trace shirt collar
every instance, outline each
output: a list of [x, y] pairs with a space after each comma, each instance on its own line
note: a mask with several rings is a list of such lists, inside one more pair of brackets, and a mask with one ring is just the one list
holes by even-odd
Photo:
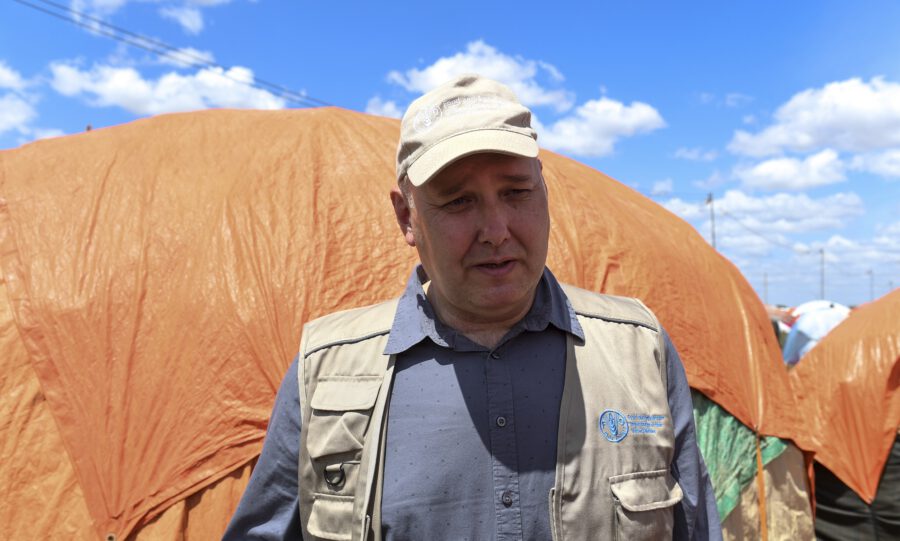
[[[384, 353], [390, 355], [402, 353], [428, 337], [439, 346], [462, 350], [472, 350], [474, 345], [454, 329], [443, 324], [435, 315], [432, 307], [425, 294], [423, 285], [428, 279], [422, 266], [418, 264], [411, 274], [403, 294], [400, 298]], [[584, 335], [573, 308], [553, 274], [545, 267], [537, 288], [534, 303], [524, 318], [511, 329], [507, 336], [510, 338], [524, 331], [539, 332], [551, 325], [562, 331], [572, 334], [583, 341]]]

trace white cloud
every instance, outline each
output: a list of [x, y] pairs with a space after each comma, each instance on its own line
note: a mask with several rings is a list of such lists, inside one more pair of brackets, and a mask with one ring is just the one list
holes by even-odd
[[900, 178], [900, 149], [893, 149], [879, 153], [873, 153], [857, 155], [853, 159], [850, 166], [852, 169], [870, 172], [885, 177]]
[[160, 55], [158, 58], [160, 64], [169, 65], [184, 68], [196, 65], [202, 65], [211, 64], [215, 62], [214, 56], [211, 52], [187, 47], [171, 52], [167, 55]]
[[[716, 247], [721, 250], [745, 272], [756, 272], [764, 257], [778, 253], [781, 267], [788, 268], [784, 253], [792, 254], [789, 260], [802, 267], [809, 266], [811, 254], [817, 254], [822, 242], [803, 243], [792, 239], [795, 235], [819, 233], [847, 227], [851, 221], [864, 213], [862, 200], [855, 193], [840, 193], [814, 200], [803, 194], [782, 193], [763, 197], [755, 197], [737, 190], [731, 190], [715, 201]], [[691, 223], [709, 242], [711, 237], [710, 210], [708, 205], [700, 201], [687, 202], [676, 198], [663, 203], [666, 208]], [[879, 247], [867, 241], [867, 249], [856, 252], [874, 258], [879, 252]], [[835, 261], [840, 242], [836, 238], [826, 250]], [[839, 248], [846, 252], [848, 247]], [[746, 257], [742, 264], [737, 262]], [[880, 257], [884, 259], [883, 250]]]
[[[201, 9], [229, 3], [233, 0], [183, 0], [179, 1], [167, 1], [167, 5], [157, 10], [162, 17], [176, 22], [187, 32], [191, 34], [197, 34], [202, 31], [205, 25]], [[70, 5], [72, 10], [94, 17], [103, 18], [113, 15], [129, 3], [142, 2], [162, 3], [162, 0], [71, 0]], [[98, 31], [102, 26], [95, 21], [75, 16], [88, 26], [89, 31]]]
[[742, 106], [748, 104], [753, 101], [753, 97], [739, 93], [733, 92], [734, 93], [729, 93], [725, 96], [724, 101], [725, 106], [734, 108]]
[[[536, 115], [532, 115], [532, 124], [539, 135], [539, 143], [545, 148], [578, 156], [593, 157], [605, 156], [613, 152], [615, 144], [619, 139], [656, 130], [666, 125], [658, 110], [645, 103], [635, 101], [628, 105], [605, 96], [584, 102], [573, 111], [574, 94], [564, 89], [549, 87], [538, 79], [554, 83], [561, 83], [565, 77], [555, 66], [542, 61], [507, 55], [479, 39], [466, 45], [466, 49], [454, 55], [440, 58], [424, 68], [390, 72], [387, 77], [388, 81], [414, 93], [424, 93], [460, 75], [474, 73], [502, 82], [511, 88], [523, 104], [530, 107], [550, 107], [557, 117], [553, 122], [542, 124]], [[395, 102], [384, 101], [378, 95], [369, 101], [366, 111], [398, 117], [401, 110]], [[557, 116], [567, 112], [567, 116]]]
[[27, 125], [36, 117], [36, 112], [30, 103], [21, 97], [11, 93], [0, 95], [0, 134], [13, 130], [23, 132], [27, 129]]
[[98, 15], [109, 15], [115, 13], [130, 0], [72, 0], [70, 4], [74, 11], [91, 13]]
[[[772, 242], [760, 236], [748, 232], [744, 230], [736, 230], [726, 224], [721, 224], [717, 222], [718, 229], [717, 234], [717, 248], [721, 250], [727, 250], [739, 253], [745, 256], [758, 257], [763, 257], [769, 255], [775, 247]], [[771, 237], [772, 241], [779, 242], [785, 242], [785, 236], [770, 233], [767, 238]]]
[[775, 112], [775, 123], [755, 134], [742, 130], [736, 131], [728, 149], [735, 153], [759, 157], [778, 154], [787, 151], [808, 152], [823, 148], [831, 148], [842, 151], [863, 152], [900, 147], [900, 83], [889, 82], [880, 77], [874, 77], [868, 83], [858, 78], [830, 83], [819, 89], [807, 89], [795, 95]]
[[560, 112], [570, 109], [575, 101], [573, 95], [563, 89], [548, 89], [538, 82], [538, 77], [544, 74], [556, 83], [562, 80], [562, 75], [555, 67], [545, 62], [526, 59], [505, 54], [482, 41], [478, 40], [468, 44], [465, 51], [448, 57], [442, 57], [426, 68], [408, 70], [404, 73], [392, 70], [388, 75], [388, 80], [403, 87], [408, 91], [424, 93], [457, 76], [469, 73], [476, 73], [501, 82], [509, 86], [515, 93], [520, 101], [529, 107], [548, 106]]
[[367, 103], [365, 111], [366, 113], [393, 118], [401, 118], [403, 114], [403, 110], [393, 100], [383, 100], [378, 96], [373, 96]]
[[649, 105], [641, 102], [632, 102], [629, 106], [606, 97], [595, 100], [591, 100], [579, 106], [574, 113], [555, 122], [546, 128], [535, 118], [533, 123], [539, 135], [539, 141], [544, 147], [557, 151], [581, 156], [594, 157], [604, 156], [613, 152], [615, 143], [621, 138], [656, 130], [666, 125], [663, 119], [656, 109]]
[[34, 127], [32, 123], [38, 116], [35, 106], [40, 98], [32, 92], [25, 91], [31, 85], [14, 69], [0, 59], [0, 89], [6, 88], [12, 90], [0, 95], [0, 135], [9, 132], [16, 132], [20, 136], [16, 140], [20, 145], [37, 139], [55, 136], [63, 134], [60, 130]]
[[900, 261], [900, 255], [896, 251], [900, 246], [896, 239], [893, 243], [882, 237], [876, 237], [872, 241], [849, 239], [840, 235], [833, 235], [823, 243], [818, 243], [818, 248], [824, 248], [827, 262], [842, 264], [838, 268], [848, 273], [860, 274], [870, 269], [879, 274], [889, 273], [896, 276], [896, 272], [890, 267], [895, 267]]
[[232, 0], [186, 0], [186, 3], [191, 5], [204, 7], [208, 7], [222, 5], [227, 4], [232, 2]]
[[284, 107], [284, 100], [264, 90], [255, 88], [245, 83], [253, 81], [253, 72], [247, 68], [235, 67], [225, 70], [218, 68], [202, 69], [191, 75], [168, 73], [155, 80], [145, 80], [138, 71], [132, 68], [121, 68], [101, 65], [95, 66], [89, 71], [84, 71], [71, 64], [55, 63], [50, 66], [53, 76], [51, 84], [56, 91], [67, 96], [88, 95], [90, 104], [97, 107], [116, 106], [141, 115], [219, 107], [238, 108], [278, 109]]
[[25, 81], [18, 72], [7, 65], [4, 61], [0, 60], [0, 88], [5, 88], [15, 90], [22, 90], [25, 86]]
[[878, 228], [879, 233], [885, 235], [889, 235], [896, 236], [898, 241], [900, 241], [900, 220], [892, 223]]
[[692, 181], [692, 185], [701, 189], [713, 189], [725, 184], [728, 180], [717, 168], [705, 179]]
[[[728, 190], [724, 196], [715, 200], [715, 209], [717, 216], [717, 227], [731, 228], [735, 232], [748, 232], [743, 228], [750, 228], [756, 233], [768, 235], [805, 233], [845, 227], [851, 219], [861, 216], [864, 212], [864, 206], [860, 197], [854, 193], [838, 193], [818, 199], [811, 198], [805, 194], [780, 193], [761, 197], [751, 196], [739, 190]], [[686, 202], [679, 199], [673, 199], [663, 204], [669, 210], [690, 221], [699, 218], [706, 218], [710, 212], [704, 202]]]
[[699, 147], [689, 148], [683, 147], [677, 149], [674, 155], [677, 158], [693, 161], [714, 161], [717, 157], [717, 152], [714, 150], [705, 150]]
[[672, 193], [674, 185], [672, 178], [668, 178], [663, 180], [655, 182], [651, 190], [651, 195], [656, 196], [667, 195]]
[[57, 137], [65, 135], [65, 132], [62, 130], [54, 128], [35, 128], [30, 130], [29, 131], [29, 135], [35, 140], [45, 139], [50, 138]]
[[752, 166], [739, 166], [735, 168], [734, 175], [741, 180], [745, 187], [769, 190], [802, 190], [841, 182], [845, 180], [844, 165], [836, 152], [830, 149], [826, 149], [816, 154], [809, 156], [802, 160], [793, 158], [778, 158], [767, 160]]
[[538, 65], [545, 70], [552, 79], [557, 82], [563, 82], [565, 79], [561, 72], [553, 65], [543, 61], [538, 61]]
[[704, 216], [706, 212], [703, 205], [699, 205], [695, 202], [688, 202], [678, 198], [674, 198], [662, 203], [663, 206], [671, 212], [686, 220], [690, 221]]
[[862, 199], [855, 193], [838, 193], [818, 199], [811, 198], [805, 194], [793, 194], [781, 193], [760, 197], [752, 197], [738, 190], [729, 190], [724, 197], [716, 202], [716, 209], [727, 213], [737, 219], [750, 221], [749, 225], [780, 233], [799, 233], [845, 227], [850, 219], [860, 216], [864, 213], [864, 205]]
[[900, 220], [886, 225], [880, 226], [876, 228], [877, 234], [873, 241], [876, 247], [889, 250], [894, 254], [894, 258], [900, 263]]
[[200, 10], [194, 7], [182, 6], [178, 7], [171, 6], [162, 8], [158, 11], [162, 17], [172, 20], [178, 23], [182, 28], [186, 32], [193, 35], [199, 34], [204, 29], [204, 21], [203, 16]]
[[741, 93], [735, 92], [728, 93], [721, 97], [711, 92], [699, 92], [697, 97], [701, 104], [708, 105], [712, 104], [717, 107], [737, 108], [748, 104], [753, 101], [753, 97]]
[[755, 116], [753, 115], [746, 115], [742, 117], [742, 121], [744, 124], [751, 125], [756, 124], [757, 120]]

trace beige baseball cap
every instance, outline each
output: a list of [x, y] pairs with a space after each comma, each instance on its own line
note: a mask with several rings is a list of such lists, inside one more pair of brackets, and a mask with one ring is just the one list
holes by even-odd
[[538, 156], [537, 134], [531, 126], [531, 111], [520, 103], [513, 92], [505, 85], [477, 75], [464, 75], [448, 82], [420, 97], [411, 104], [402, 118], [397, 157], [397, 177], [399, 182], [406, 174], [414, 186], [420, 186], [453, 162], [468, 155], [485, 152], [494, 152], [532, 158]]

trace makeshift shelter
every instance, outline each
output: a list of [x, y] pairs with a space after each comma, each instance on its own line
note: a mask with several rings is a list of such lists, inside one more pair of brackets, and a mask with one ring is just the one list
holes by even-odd
[[[0, 369], [4, 374], [0, 397], [0, 530], [12, 538], [119, 539], [209, 539], [223, 530], [260, 448], [274, 394], [297, 348], [302, 323], [321, 314], [394, 297], [401, 289], [417, 257], [403, 242], [388, 206], [399, 123], [393, 120], [330, 108], [279, 112], [214, 111], [162, 116], [73, 136], [36, 142], [0, 155], [0, 262], [4, 292], [0, 294]], [[742, 477], [736, 493], [764, 518], [766, 494], [778, 490], [757, 467], [769, 468], [761, 453], [768, 436], [795, 438], [802, 428], [764, 307], [737, 269], [708, 246], [691, 226], [629, 188], [582, 164], [549, 152], [542, 152], [553, 220], [549, 264], [560, 279], [596, 291], [641, 297], [657, 313], [683, 358], [691, 387], [714, 404], [714, 418], [729, 420], [734, 430], [751, 436], [735, 459], [759, 486]], [[771, 520], [766, 528], [778, 538], [794, 535]], [[795, 518], [808, 521], [809, 510], [794, 505]], [[726, 471], [710, 457], [711, 470]]]
[[788, 310], [772, 305], [765, 305], [768, 316], [774, 332], [778, 340], [779, 346], [783, 347], [791, 329], [785, 321], [790, 317]]
[[897, 437], [900, 424], [900, 290], [896, 290], [880, 299], [854, 310], [847, 319], [828, 334], [790, 374], [802, 416], [809, 422], [809, 440], [800, 443], [813, 452], [817, 463], [816, 490], [817, 509], [816, 534], [825, 539], [900, 539], [900, 444]]
[[792, 367], [835, 327], [843, 321], [850, 314], [850, 309], [842, 304], [826, 301], [812, 301], [799, 306], [791, 312], [789, 317], [790, 323], [790, 330], [782, 352], [784, 362]]

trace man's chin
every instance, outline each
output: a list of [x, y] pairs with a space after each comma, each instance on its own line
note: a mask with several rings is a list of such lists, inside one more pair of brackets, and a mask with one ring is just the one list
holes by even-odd
[[500, 312], [521, 310], [521, 306], [526, 304], [529, 308], [533, 300], [534, 288], [526, 288], [519, 284], [506, 284], [498, 286], [486, 288], [479, 291], [474, 291], [473, 300], [478, 307], [486, 312]]

